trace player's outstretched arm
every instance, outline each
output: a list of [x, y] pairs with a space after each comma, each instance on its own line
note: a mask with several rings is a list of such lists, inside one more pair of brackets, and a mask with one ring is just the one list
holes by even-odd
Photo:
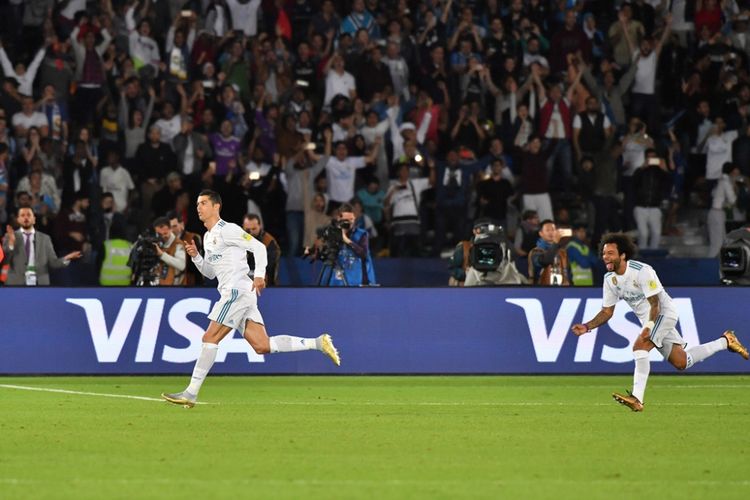
[[609, 307], [603, 307], [599, 313], [591, 320], [582, 324], [576, 324], [572, 326], [571, 330], [575, 335], [580, 336], [606, 323], [611, 319], [614, 311], [614, 305]]

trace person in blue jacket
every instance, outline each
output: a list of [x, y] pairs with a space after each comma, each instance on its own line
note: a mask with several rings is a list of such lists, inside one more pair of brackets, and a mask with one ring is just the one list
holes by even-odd
[[355, 227], [355, 216], [353, 208], [350, 204], [343, 204], [338, 211], [338, 221], [341, 228], [343, 242], [339, 250], [334, 268], [328, 282], [328, 286], [365, 286], [375, 284], [375, 274], [369, 247], [368, 234], [366, 230]]

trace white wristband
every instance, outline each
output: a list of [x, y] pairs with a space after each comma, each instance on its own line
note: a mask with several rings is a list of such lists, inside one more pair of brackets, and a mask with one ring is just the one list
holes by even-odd
[[644, 325], [644, 329], [649, 329], [649, 331], [653, 331], [654, 325], [654, 321], [649, 321]]

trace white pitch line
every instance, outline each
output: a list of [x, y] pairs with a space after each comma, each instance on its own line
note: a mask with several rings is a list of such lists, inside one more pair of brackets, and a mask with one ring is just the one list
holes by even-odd
[[[549, 402], [537, 402], [529, 401], [525, 402], [503, 401], [483, 402], [453, 401], [431, 402], [425, 401], [399, 402], [381, 401], [244, 401], [240, 402], [224, 403], [231, 405], [262, 406], [377, 406], [385, 407], [390, 406], [405, 406], [452, 407], [472, 406], [479, 407], [531, 407], [554, 406], [584, 407], [597, 406], [612, 406], [611, 402], [583, 403]], [[164, 402], [161, 398], [116, 394], [88, 392], [62, 389], [4, 384], [0, 384], [0, 388], [43, 392], [141, 400], [145, 401]], [[678, 403], [657, 403], [649, 403], [650, 406], [707, 407], [750, 406], [744, 403], [692, 403], [688, 402]], [[210, 405], [219, 403], [198, 402], [195, 404]]]
[[[66, 394], [92, 396], [115, 398], [132, 399], [146, 401], [165, 402], [165, 399], [140, 396], [117, 394], [101, 393], [77, 391], [62, 389], [38, 387], [4, 384], [0, 384], [0, 388], [45, 392]], [[215, 403], [198, 402], [195, 404], [213, 404]]]
[[[406, 402], [368, 401], [247, 401], [239, 402], [222, 403], [228, 405], [255, 406], [364, 406], [387, 407], [399, 406], [406, 407], [417, 407], [421, 406], [434, 407], [545, 407], [551, 406], [566, 407], [612, 406], [614, 402], [578, 403], [554, 402], [515, 402], [511, 401], [483, 402]], [[743, 403], [660, 403], [648, 403], [648, 407], [655, 406], [699, 407], [750, 406]]]

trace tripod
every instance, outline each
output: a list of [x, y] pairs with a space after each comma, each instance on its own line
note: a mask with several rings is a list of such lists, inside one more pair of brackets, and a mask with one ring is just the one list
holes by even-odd
[[341, 268], [337, 263], [332, 263], [324, 261], [317, 280], [317, 286], [331, 286], [331, 281], [334, 276], [338, 275], [344, 283], [344, 286], [349, 286], [345, 274]]

